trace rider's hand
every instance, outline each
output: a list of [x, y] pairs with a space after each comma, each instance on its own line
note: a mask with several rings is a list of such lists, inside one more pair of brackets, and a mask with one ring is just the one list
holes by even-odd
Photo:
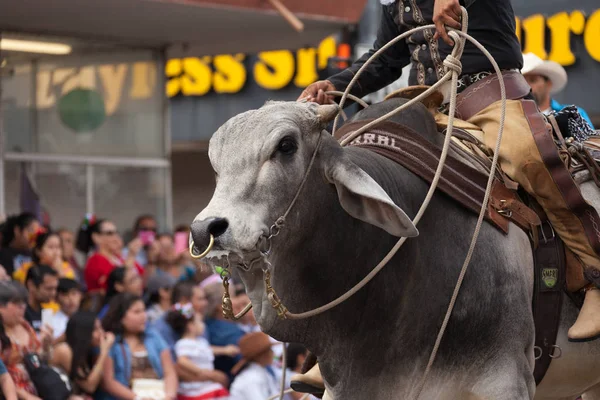
[[328, 104], [332, 100], [333, 100], [331, 96], [326, 95], [325, 92], [330, 91], [336, 90], [332, 83], [326, 80], [322, 81], [318, 81], [310, 85], [303, 91], [298, 100], [305, 99], [311, 102], [315, 102], [319, 104]]
[[446, 26], [457, 29], [461, 29], [461, 20], [462, 12], [459, 0], [435, 0], [433, 17], [433, 21], [436, 26], [436, 32], [433, 39], [437, 40], [440, 36], [448, 45], [452, 46], [454, 45], [453, 40], [447, 35]]

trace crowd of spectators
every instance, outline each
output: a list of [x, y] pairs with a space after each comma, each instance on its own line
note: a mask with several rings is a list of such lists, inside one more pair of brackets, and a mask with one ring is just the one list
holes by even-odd
[[[0, 230], [0, 388], [4, 399], [55, 399], [70, 400], [95, 399], [264, 400], [278, 393], [283, 369], [287, 370], [287, 376], [299, 371], [307, 351], [298, 344], [290, 344], [287, 365], [281, 365], [283, 345], [261, 332], [251, 311], [242, 320], [234, 322], [223, 318], [221, 300], [225, 290], [218, 275], [189, 256], [188, 245], [189, 229], [183, 225], [171, 233], [159, 232], [156, 220], [149, 214], [137, 218], [131, 231], [122, 235], [114, 221], [87, 215], [77, 230], [44, 226], [31, 214], [24, 213], [7, 218]], [[233, 283], [230, 295], [236, 312], [241, 310], [249, 300], [242, 285]], [[301, 394], [289, 393], [285, 400], [301, 399]]]

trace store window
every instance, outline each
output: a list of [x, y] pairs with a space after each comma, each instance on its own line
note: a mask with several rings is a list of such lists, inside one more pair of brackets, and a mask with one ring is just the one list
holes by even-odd
[[170, 165], [167, 155], [169, 141], [165, 127], [166, 101], [162, 54], [157, 51], [127, 48], [115, 44], [92, 42], [66, 38], [44, 38], [2, 33], [2, 38], [49, 43], [68, 47], [66, 54], [45, 54], [23, 51], [3, 51], [0, 55], [1, 70], [0, 85], [4, 147], [4, 179], [2, 212], [10, 214], [21, 211], [20, 183], [24, 169], [39, 194], [41, 203], [50, 216], [53, 226], [76, 227], [87, 211], [113, 220], [124, 229], [129, 228], [136, 216], [142, 213], [154, 214], [163, 228], [170, 227]]

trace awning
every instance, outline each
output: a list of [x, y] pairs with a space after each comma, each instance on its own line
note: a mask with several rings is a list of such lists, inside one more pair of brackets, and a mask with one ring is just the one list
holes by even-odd
[[0, 30], [35, 34], [111, 41], [129, 45], [157, 48], [166, 48], [169, 57], [209, 55], [228, 53], [255, 53], [259, 51], [281, 49], [293, 49], [315, 45], [326, 36], [339, 31], [344, 25], [357, 23], [368, 0], [280, 0], [306, 25], [303, 32], [296, 32], [267, 0], [49, 0], [0, 0]]

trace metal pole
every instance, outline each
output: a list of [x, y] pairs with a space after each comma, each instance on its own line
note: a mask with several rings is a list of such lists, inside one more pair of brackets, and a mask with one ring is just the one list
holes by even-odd
[[87, 164], [86, 167], [86, 213], [94, 213], [95, 206], [94, 205], [94, 166], [91, 164]]
[[[5, 150], [4, 129], [2, 93], [2, 80], [3, 82], [1, 67], [0, 65], [0, 218], [3, 219], [6, 217], [5, 194], [5, 163], [4, 156]], [[0, 63], [2, 63], [2, 53], [0, 49]], [[0, 40], [2, 37], [2, 33], [0, 30]]]
[[164, 70], [166, 63], [166, 51], [164, 50], [159, 53], [158, 72], [157, 81], [159, 85], [159, 91], [162, 101], [164, 149], [164, 157], [166, 158], [168, 165], [164, 172], [165, 174], [165, 203], [164, 205], [166, 213], [165, 221], [167, 230], [172, 230], [174, 222], [173, 197], [172, 178], [171, 156], [172, 148], [172, 140], [170, 118], [170, 103], [163, 89], [166, 84], [166, 75]]

